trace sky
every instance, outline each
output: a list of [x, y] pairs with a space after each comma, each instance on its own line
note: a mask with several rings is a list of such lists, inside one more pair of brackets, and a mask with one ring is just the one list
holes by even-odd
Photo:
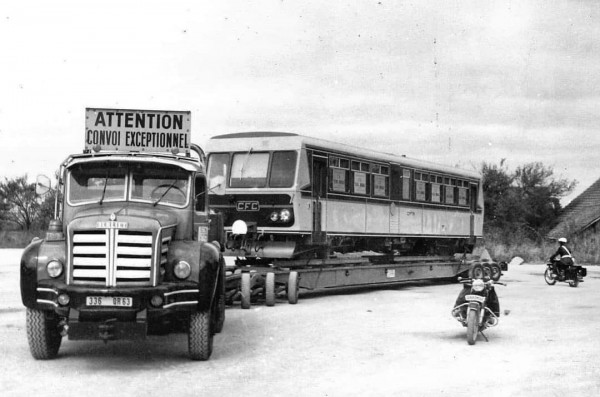
[[3, 0], [0, 13], [0, 179], [26, 175], [33, 180], [37, 174], [53, 175], [63, 159], [84, 149], [85, 107], [191, 111], [192, 141], [203, 146], [211, 136], [242, 131], [287, 131], [478, 171], [483, 162], [498, 164], [504, 159], [509, 170], [536, 161], [552, 168], [557, 179], [578, 180], [576, 191], [562, 200], [564, 206], [600, 178], [600, 6], [599, 0], [507, 1], [278, 0], [182, 1], [49, 1]]

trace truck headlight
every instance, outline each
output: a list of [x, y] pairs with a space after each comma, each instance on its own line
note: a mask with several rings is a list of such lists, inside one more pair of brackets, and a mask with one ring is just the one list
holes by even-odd
[[50, 277], [55, 278], [59, 277], [62, 274], [63, 270], [63, 265], [60, 261], [56, 260], [52, 260], [47, 264], [46, 269]]
[[179, 261], [174, 267], [174, 275], [178, 278], [182, 280], [187, 278], [190, 276], [191, 272], [191, 267], [188, 262], [184, 261]]

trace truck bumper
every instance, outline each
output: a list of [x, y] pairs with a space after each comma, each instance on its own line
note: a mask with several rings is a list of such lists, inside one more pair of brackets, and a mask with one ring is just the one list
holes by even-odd
[[[67, 332], [69, 339], [82, 340], [96, 339], [105, 340], [128, 339], [140, 339], [146, 336], [149, 322], [177, 314], [184, 314], [194, 312], [198, 310], [201, 297], [199, 285], [193, 282], [184, 283], [167, 283], [154, 287], [133, 287], [101, 288], [86, 286], [66, 285], [62, 283], [40, 283], [36, 291], [36, 309], [54, 312], [63, 319], [64, 328]], [[95, 302], [102, 301], [103, 306], [95, 305], [88, 301], [88, 297], [95, 297]], [[113, 302], [129, 302], [127, 306], [113, 306]]]

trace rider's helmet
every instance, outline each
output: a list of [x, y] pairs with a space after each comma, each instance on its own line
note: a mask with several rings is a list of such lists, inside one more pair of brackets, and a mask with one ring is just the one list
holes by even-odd
[[563, 237], [562, 237], [558, 239], [558, 242], [561, 243], [567, 243], [567, 239]]

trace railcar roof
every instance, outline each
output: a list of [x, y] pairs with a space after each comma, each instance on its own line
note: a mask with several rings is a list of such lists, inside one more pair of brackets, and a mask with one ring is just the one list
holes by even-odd
[[[482, 175], [477, 172], [407, 157], [406, 156], [376, 151], [357, 147], [341, 143], [329, 141], [324, 139], [306, 136], [294, 133], [283, 132], [257, 131], [255, 132], [243, 132], [219, 135], [212, 137], [207, 146], [208, 152], [226, 150], [241, 150], [240, 146], [249, 149], [252, 141], [253, 140], [262, 138], [264, 143], [280, 150], [287, 150], [304, 146], [345, 154], [357, 157], [364, 157], [381, 161], [393, 162], [413, 168], [427, 170], [479, 179]], [[230, 139], [237, 139], [242, 144], [237, 147], [232, 146]], [[211, 150], [211, 141], [212, 141], [216, 150]], [[254, 150], [261, 150], [262, 148], [254, 146]], [[264, 141], [265, 137], [269, 141]], [[284, 142], [289, 142], [289, 144], [284, 144]]]

